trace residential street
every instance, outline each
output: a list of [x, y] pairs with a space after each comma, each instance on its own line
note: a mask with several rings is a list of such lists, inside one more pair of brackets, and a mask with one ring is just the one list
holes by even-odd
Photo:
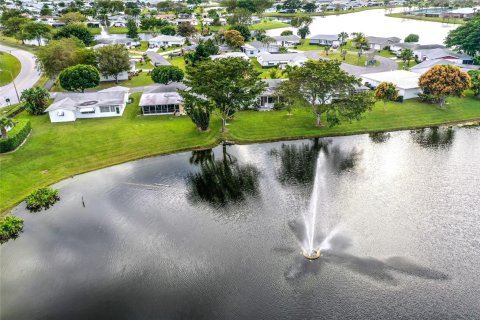
[[[41, 73], [36, 69], [35, 64], [35, 57], [32, 53], [14, 48], [9, 47], [0, 45], [0, 51], [8, 52], [18, 58], [21, 63], [21, 70], [19, 74], [15, 80], [15, 84], [17, 89], [19, 96], [24, 89], [30, 88], [40, 79]], [[6, 103], [6, 99], [9, 98], [11, 104], [18, 103], [17, 96], [15, 92], [14, 86], [11, 82], [10, 84], [0, 87], [0, 108], [9, 105]]]

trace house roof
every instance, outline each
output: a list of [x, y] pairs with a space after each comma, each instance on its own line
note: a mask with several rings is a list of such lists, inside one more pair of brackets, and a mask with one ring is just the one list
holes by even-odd
[[264, 61], [292, 61], [303, 60], [307, 60], [307, 58], [301, 53], [288, 53], [278, 54], [263, 53], [259, 54], [258, 59], [260, 59]]
[[296, 42], [300, 41], [300, 37], [296, 35], [290, 35], [286, 36], [272, 36], [274, 37], [271, 37], [277, 41], [281, 41]]
[[254, 41], [245, 45], [249, 45], [257, 49], [268, 48], [279, 48], [279, 46], [275, 44], [270, 44], [268, 45], [259, 41]]
[[367, 39], [370, 44], [381, 44], [390, 43], [390, 44], [394, 43], [398, 43], [402, 40], [400, 38], [396, 37], [382, 37], [368, 36]]
[[414, 72], [419, 72], [425, 69], [429, 69], [437, 65], [453, 65], [457, 66], [463, 70], [464, 71], [472, 70], [476, 70], [480, 68], [479, 66], [472, 65], [458, 64], [450, 60], [442, 59], [438, 59], [434, 60], [426, 60], [422, 62], [411, 68], [409, 69]]
[[441, 59], [441, 58], [449, 56], [454, 57], [458, 59], [468, 60], [472, 60], [472, 57], [469, 56], [464, 54], [458, 53], [442, 48], [438, 48], [436, 49], [424, 50], [420, 50], [424, 56], [428, 59], [432, 60], [433, 59]]
[[113, 87], [101, 90], [98, 92], [115, 92], [120, 91], [125, 93], [130, 91], [130, 88], [122, 86], [115, 86]]
[[179, 104], [183, 101], [181, 97], [178, 93], [174, 92], [167, 92], [165, 93], [144, 93], [141, 97], [139, 104], [141, 107], [145, 106], [158, 105]]
[[316, 35], [309, 38], [312, 40], [324, 40], [333, 41], [337, 41], [339, 40], [338, 35], [332, 35], [318, 34], [320, 35]]
[[395, 70], [393, 71], [381, 72], [377, 73], [363, 74], [361, 76], [362, 79], [367, 81], [384, 82], [391, 82], [395, 84], [398, 88], [403, 89], [413, 89], [419, 87], [418, 82], [420, 74], [404, 70]]
[[228, 52], [223, 54], [217, 55], [212, 55], [209, 57], [213, 60], [225, 58], [232, 58], [230, 57], [237, 58], [241, 58], [247, 60], [249, 60], [248, 56], [243, 52]]
[[167, 59], [156, 52], [152, 51], [147, 51], [146, 54], [149, 59], [150, 57], [150, 59], [153, 64], [166, 65], [170, 65], [170, 63]]
[[45, 112], [56, 110], [73, 110], [90, 107], [91, 108], [98, 106], [115, 105], [121, 105], [126, 102], [125, 91], [118, 90], [120, 91], [116, 91], [104, 92], [105, 91], [80, 93], [64, 92], [58, 93], [55, 99], [54, 103], [47, 108]]
[[184, 37], [180, 37], [167, 35], [160, 35], [158, 36], [153, 38], [148, 41], [155, 42], [175, 42], [184, 41], [185, 39]]

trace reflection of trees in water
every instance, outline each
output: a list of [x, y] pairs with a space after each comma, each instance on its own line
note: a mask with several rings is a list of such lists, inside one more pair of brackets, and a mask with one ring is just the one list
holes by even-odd
[[258, 194], [259, 188], [258, 177], [260, 172], [253, 165], [247, 164], [239, 164], [236, 158], [228, 154], [225, 146], [223, 149], [223, 158], [217, 161], [212, 150], [200, 151], [193, 151], [189, 162], [200, 166], [200, 172], [191, 174], [187, 177], [187, 181], [189, 188], [188, 197], [194, 201], [203, 200], [216, 207], [226, 205], [233, 202], [244, 201], [249, 196], [254, 196]]
[[391, 135], [389, 132], [373, 132], [375, 133], [370, 133], [369, 136], [370, 140], [374, 143], [384, 143], [390, 139]]
[[432, 148], [447, 148], [451, 146], [453, 142], [455, 132], [453, 128], [449, 127], [433, 127], [429, 128], [426, 128], [414, 130], [411, 130], [410, 133], [413, 141], [423, 147]]
[[321, 140], [317, 138], [310, 143], [294, 144], [284, 144], [278, 149], [274, 149], [269, 153], [279, 160], [279, 168], [277, 171], [278, 180], [284, 185], [308, 185], [312, 184], [314, 179], [317, 161], [319, 154], [323, 151], [325, 155], [327, 169], [336, 173], [340, 173], [353, 168], [359, 157], [360, 153], [353, 148], [349, 151], [342, 150], [339, 146], [332, 146], [331, 141]]

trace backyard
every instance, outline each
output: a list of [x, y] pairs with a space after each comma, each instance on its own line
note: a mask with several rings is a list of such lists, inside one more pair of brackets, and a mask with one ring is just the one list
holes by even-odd
[[[140, 94], [133, 94], [134, 102], [127, 107], [121, 118], [86, 119], [68, 123], [50, 123], [48, 115], [32, 116], [23, 113], [18, 117], [31, 119], [32, 133], [27, 142], [17, 152], [0, 156], [0, 165], [2, 169], [0, 183], [0, 210], [4, 211], [19, 202], [32, 190], [80, 173], [143, 157], [174, 152], [200, 147], [208, 147], [216, 144], [222, 139], [219, 118], [213, 117], [210, 132], [199, 133], [188, 117], [159, 116], [153, 117], [143, 117], [139, 115], [138, 103]], [[368, 132], [394, 130], [435, 125], [454, 122], [480, 120], [479, 100], [469, 94], [463, 99], [451, 98], [445, 110], [439, 110], [437, 106], [424, 104], [411, 100], [401, 103], [389, 103], [385, 113], [381, 102], [359, 122], [347, 123], [332, 128], [328, 127], [317, 128], [310, 109], [295, 109], [290, 117], [285, 111], [262, 112], [246, 111], [237, 113], [234, 120], [229, 121], [228, 132], [222, 138], [244, 143], [313, 137], [355, 134]]]

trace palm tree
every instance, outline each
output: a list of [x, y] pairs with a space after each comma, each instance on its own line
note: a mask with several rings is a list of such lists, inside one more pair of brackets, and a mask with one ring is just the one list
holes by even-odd
[[272, 37], [268, 36], [264, 36], [261, 40], [261, 43], [265, 45], [266, 45], [267, 49], [268, 50], [271, 43], [275, 43], [277, 41]]
[[8, 136], [7, 128], [10, 128], [14, 126], [15, 124], [14, 120], [10, 119], [12, 118], [3, 117], [4, 116], [0, 117], [0, 129], [2, 138], [6, 139]]
[[349, 36], [347, 32], [340, 32], [342, 33], [338, 34], [338, 38], [342, 41], [341, 42], [340, 46], [344, 46]]

